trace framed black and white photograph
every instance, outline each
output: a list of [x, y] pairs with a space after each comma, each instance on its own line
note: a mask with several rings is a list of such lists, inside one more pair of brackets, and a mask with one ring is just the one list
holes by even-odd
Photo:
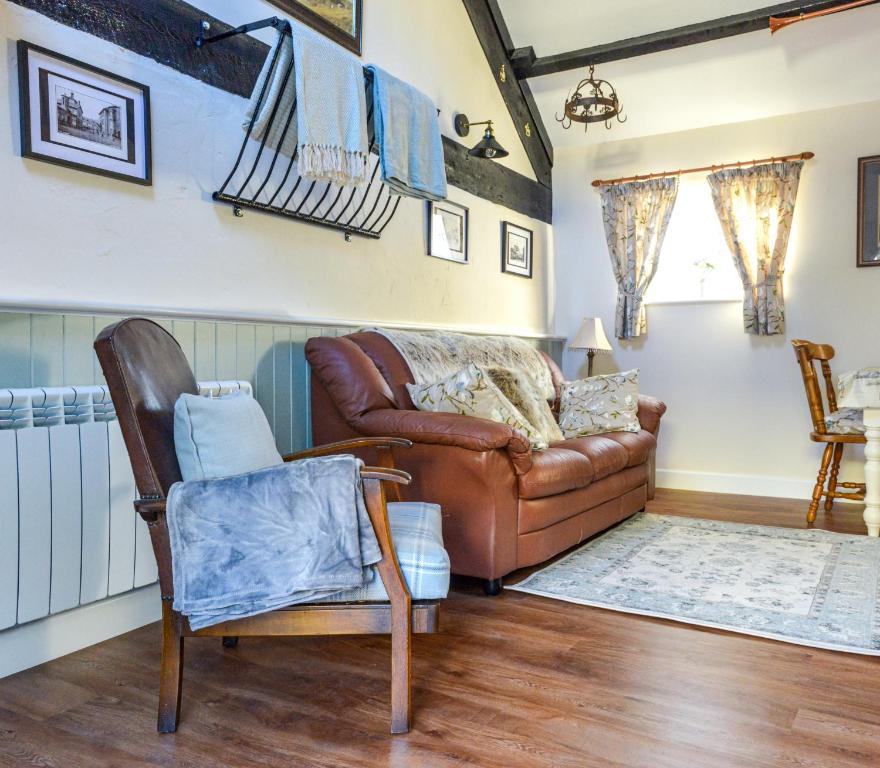
[[532, 231], [508, 222], [502, 222], [502, 258], [501, 271], [529, 278], [532, 277], [533, 262], [532, 255]]
[[151, 185], [149, 88], [143, 85], [19, 39], [17, 46], [18, 56], [22, 156], [144, 185]]
[[285, 11], [293, 17], [356, 54], [361, 56], [363, 0], [270, 0], [271, 3]]
[[448, 201], [428, 202], [428, 255], [464, 264], [468, 263], [468, 208]]
[[857, 263], [857, 267], [880, 266], [880, 155], [860, 158], [858, 164]]

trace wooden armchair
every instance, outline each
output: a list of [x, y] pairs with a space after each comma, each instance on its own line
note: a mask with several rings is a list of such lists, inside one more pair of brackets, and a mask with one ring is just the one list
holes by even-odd
[[382, 559], [377, 568], [388, 595], [389, 602], [304, 604], [192, 631], [186, 617], [174, 610], [171, 553], [165, 517], [165, 498], [172, 484], [181, 479], [173, 441], [174, 406], [181, 393], [198, 393], [193, 373], [176, 340], [157, 323], [134, 317], [109, 326], [100, 333], [94, 345], [111, 394], [133, 468], [139, 496], [134, 508], [148, 524], [159, 573], [163, 628], [158, 719], [159, 732], [175, 732], [179, 720], [185, 637], [222, 637], [224, 646], [234, 646], [239, 636], [288, 636], [354, 634], [391, 634], [391, 733], [407, 733], [411, 724], [411, 633], [436, 632], [439, 615], [439, 601], [412, 601], [392, 543], [386, 504], [386, 484], [391, 484], [389, 494], [399, 500], [398, 484], [409, 484], [410, 475], [393, 467], [392, 447], [409, 447], [410, 441], [398, 438], [365, 438], [335, 443], [284, 457], [288, 461], [370, 448], [378, 451], [380, 467], [365, 467], [361, 472], [366, 506], [381, 548]]
[[[863, 433], [844, 431], [833, 425], [834, 417], [839, 414], [830, 363], [835, 354], [833, 347], [826, 344], [817, 344], [796, 338], [792, 342], [801, 371], [806, 392], [813, 428], [810, 437], [812, 441], [826, 443], [807, 515], [808, 525], [815, 521], [820, 501], [825, 497], [824, 508], [826, 512], [831, 511], [835, 497], [859, 501], [865, 498], [865, 484], [849, 482], [838, 483], [838, 475], [844, 444], [864, 444], [866, 440]], [[826, 413], [814, 361], [819, 361], [825, 388], [828, 409]], [[856, 490], [853, 492], [838, 492], [838, 487]], [[825, 421], [828, 416], [832, 417], [832, 427]]]

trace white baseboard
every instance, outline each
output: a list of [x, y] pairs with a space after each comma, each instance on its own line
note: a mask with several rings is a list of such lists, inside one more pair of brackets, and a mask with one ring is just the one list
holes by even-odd
[[[807, 478], [798, 478], [752, 475], [741, 475], [695, 471], [666, 469], [656, 470], [656, 487], [663, 488], [721, 493], [800, 499], [807, 499], [811, 497], [815, 480]], [[845, 502], [847, 500], [839, 500], [835, 503]]]
[[154, 584], [91, 604], [51, 616], [0, 632], [0, 678], [7, 676], [125, 633], [161, 618], [161, 603], [158, 585]]

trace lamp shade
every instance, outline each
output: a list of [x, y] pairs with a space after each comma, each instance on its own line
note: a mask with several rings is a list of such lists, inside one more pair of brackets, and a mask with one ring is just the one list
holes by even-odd
[[588, 349], [600, 351], [611, 351], [612, 348], [605, 334], [603, 327], [601, 318], [584, 318], [577, 333], [570, 343], [570, 349]]
[[491, 127], [487, 127], [483, 137], [480, 142], [467, 152], [471, 156], [488, 159], [499, 159], [508, 156], [509, 152], [503, 148], [495, 138]]

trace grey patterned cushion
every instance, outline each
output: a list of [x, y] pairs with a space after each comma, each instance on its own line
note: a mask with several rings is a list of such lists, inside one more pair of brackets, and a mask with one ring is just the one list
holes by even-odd
[[833, 434], [865, 434], [865, 426], [863, 422], [863, 410], [859, 408], [842, 408], [825, 416], [825, 424], [827, 432]]
[[469, 363], [466, 367], [432, 384], [406, 384], [411, 400], [418, 410], [429, 412], [456, 413], [486, 419], [507, 425], [527, 436], [534, 450], [547, 448], [547, 443], [538, 431], [509, 399], [504, 394], [485, 371], [474, 363]]
[[[447, 596], [450, 578], [450, 561], [442, 541], [441, 509], [438, 505], [425, 502], [388, 503], [388, 516], [394, 545], [400, 566], [413, 599], [418, 600], [442, 599]], [[378, 572], [374, 566], [372, 579], [363, 587], [343, 592], [317, 602], [387, 601], [387, 593]]]
[[638, 432], [641, 428], [637, 417], [638, 401], [638, 368], [623, 373], [600, 375], [575, 381], [566, 382], [562, 385], [559, 424], [566, 439], [590, 435], [614, 432]]

